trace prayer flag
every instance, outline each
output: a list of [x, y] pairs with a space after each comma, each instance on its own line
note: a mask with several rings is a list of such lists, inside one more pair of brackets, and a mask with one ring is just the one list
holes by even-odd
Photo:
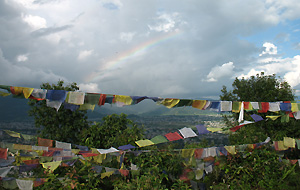
[[221, 101], [221, 110], [219, 111], [232, 111], [232, 101]]
[[126, 145], [120, 146], [117, 148], [121, 150], [126, 150], [136, 148], [136, 147], [130, 144]]
[[184, 138], [194, 137], [198, 135], [190, 128], [187, 128], [185, 127], [179, 130], [181, 134]]
[[172, 132], [169, 133], [164, 136], [170, 141], [174, 141], [178, 140], [183, 139], [182, 136], [181, 136], [176, 132], [172, 133]]
[[164, 137], [161, 135], [157, 135], [159, 136], [156, 136], [150, 140], [154, 143], [155, 144], [156, 144], [168, 142], [168, 140]]
[[254, 120], [256, 122], [264, 120], [261, 116], [254, 114], [251, 115], [251, 116]]
[[61, 161], [55, 161], [57, 162], [53, 162], [41, 163], [43, 167], [43, 168], [48, 169], [52, 172], [61, 164]]
[[143, 147], [155, 144], [153, 142], [147, 139], [145, 140], [140, 140], [135, 142], [139, 147]]
[[8, 130], [4, 130], [7, 134], [13, 137], [20, 138], [21, 138], [20, 133], [19, 133], [12, 131]]
[[38, 146], [51, 147], [53, 146], [53, 140], [45, 139], [39, 137], [37, 138], [38, 140]]
[[203, 109], [204, 105], [205, 107], [206, 101], [207, 100], [193, 100], [192, 105], [192, 107], [202, 110], [200, 109]]
[[196, 125], [196, 127], [198, 131], [198, 133], [199, 135], [204, 134], [210, 133], [212, 132], [208, 131], [206, 127], [202, 124], [198, 125]]
[[108, 149], [97, 149], [97, 150], [100, 154], [104, 154], [116, 152], [119, 152], [119, 150], [113, 147], [112, 147]]
[[72, 91], [68, 92], [68, 100], [67, 102], [71, 104], [80, 105], [84, 104], [85, 93], [83, 92], [75, 92]]
[[158, 103], [161, 104], [167, 107], [167, 108], [171, 108], [175, 106], [175, 105], [179, 103], [180, 100], [178, 99], [171, 99], [167, 98], [162, 101]]
[[288, 137], [284, 137], [283, 143], [284, 141], [284, 146], [288, 147], [295, 148], [295, 142], [296, 144], [295, 139]]

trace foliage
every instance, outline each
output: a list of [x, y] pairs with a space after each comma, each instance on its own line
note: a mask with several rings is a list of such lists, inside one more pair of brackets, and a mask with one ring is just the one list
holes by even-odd
[[[34, 117], [35, 121], [35, 126], [39, 129], [40, 137], [60, 141], [73, 143], [77, 144], [81, 142], [80, 136], [81, 130], [88, 128], [89, 124], [87, 120], [86, 111], [79, 111], [81, 110], [72, 111], [64, 108], [62, 103], [61, 107], [57, 112], [54, 108], [46, 107], [46, 100], [40, 101], [31, 99], [28, 103], [30, 106], [29, 115]], [[57, 84], [53, 84], [45, 83], [40, 86], [42, 89], [55, 90], [77, 91], [79, 88], [76, 83], [74, 83], [64, 86], [64, 81], [59, 80]]]
[[129, 119], [127, 119], [127, 115], [122, 113], [121, 115], [113, 114], [102, 118], [103, 122], [96, 122], [87, 129], [82, 131], [82, 144], [90, 147], [103, 148], [118, 147], [122, 145], [131, 144], [135, 144], [135, 141], [139, 140], [143, 138], [143, 128], [138, 126], [138, 125]]
[[262, 72], [260, 75], [252, 76], [248, 79], [243, 78], [241, 79], [236, 78], [232, 84], [233, 90], [228, 92], [226, 86], [223, 86], [223, 89], [221, 90], [222, 94], [220, 97], [221, 100], [230, 101], [241, 101], [264, 102], [288, 101], [293, 101], [295, 97], [294, 92], [290, 85], [286, 81], [282, 81], [279, 79], [277, 79], [275, 74], [271, 75], [266, 75]]
[[299, 170], [296, 164], [292, 166], [289, 162], [282, 161], [275, 152], [268, 147], [264, 148], [258, 149], [251, 151], [247, 151], [243, 153], [237, 153], [236, 155], [225, 157], [223, 161], [219, 166], [214, 169], [213, 173], [206, 177], [205, 182], [213, 189], [281, 189], [299, 189], [300, 185], [299, 181], [295, 181], [300, 175]]
[[[295, 97], [294, 92], [290, 85], [286, 82], [276, 78], [276, 74], [270, 75], [265, 75], [262, 71], [261, 75], [252, 76], [248, 79], [243, 78], [241, 79], [236, 78], [232, 85], [233, 90], [228, 92], [225, 86], [223, 86], [222, 93], [219, 99], [226, 101], [240, 101], [263, 102], [289, 101], [293, 101]], [[282, 123], [280, 119], [274, 120], [276, 121], [271, 120], [265, 121], [261, 121], [253, 124], [247, 125], [243, 127], [234, 133], [232, 133], [229, 137], [231, 144], [239, 144], [254, 143], [263, 141], [269, 136], [272, 140], [282, 140], [284, 136], [293, 137], [300, 137], [300, 134], [297, 126], [299, 126], [299, 121], [295, 121], [294, 119], [291, 119], [287, 122]], [[238, 125], [237, 119], [238, 117], [238, 113], [233, 113], [231, 117], [229, 116], [223, 116], [225, 122], [228, 127], [233, 127]], [[258, 114], [256, 109], [253, 111], [245, 111], [244, 119], [249, 121], [253, 120], [251, 117], [252, 114]], [[263, 113], [259, 113], [263, 118], [267, 115], [285, 115], [286, 112], [281, 111], [277, 113], [271, 112]]]

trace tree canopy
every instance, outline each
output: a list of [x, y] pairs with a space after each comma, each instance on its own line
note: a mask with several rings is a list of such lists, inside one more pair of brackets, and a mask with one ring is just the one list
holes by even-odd
[[232, 84], [233, 90], [231, 91], [227, 91], [227, 87], [223, 85], [222, 93], [220, 96], [220, 100], [233, 101], [243, 101], [264, 102], [287, 101], [293, 101], [295, 98], [294, 91], [291, 87], [287, 82], [280, 79], [281, 78], [276, 78], [276, 74], [270, 75], [266, 75], [262, 72], [260, 75], [252, 76], [248, 79], [243, 78], [241, 79], [236, 78]]
[[[73, 111], [68, 109], [64, 109], [63, 103], [58, 111], [53, 108], [47, 106], [45, 100], [41, 101], [31, 99], [28, 103], [30, 106], [29, 115], [34, 117], [35, 125], [38, 129], [40, 137], [49, 139], [78, 144], [81, 142], [80, 134], [83, 129], [87, 129], [89, 127], [89, 123], [87, 119], [86, 111], [79, 110]], [[65, 85], [64, 81], [60, 80], [55, 84], [50, 85], [49, 83], [44, 83], [40, 86], [42, 89], [53, 90], [76, 91], [80, 89], [79, 88], [76, 83], [72, 83], [67, 85]]]

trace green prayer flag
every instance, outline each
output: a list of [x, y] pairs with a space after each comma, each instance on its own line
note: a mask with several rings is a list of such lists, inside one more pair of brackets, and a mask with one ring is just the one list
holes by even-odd
[[155, 144], [156, 144], [168, 142], [168, 140], [164, 137], [161, 135], [157, 135], [159, 136], [156, 136], [150, 140], [154, 143]]

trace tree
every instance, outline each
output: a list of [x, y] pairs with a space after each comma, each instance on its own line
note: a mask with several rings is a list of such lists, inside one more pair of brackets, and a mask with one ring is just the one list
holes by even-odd
[[[35, 125], [38, 129], [39, 135], [40, 137], [55, 140], [72, 143], [79, 144], [81, 141], [80, 134], [83, 129], [87, 129], [89, 127], [89, 123], [87, 119], [86, 112], [81, 110], [72, 111], [68, 109], [64, 109], [63, 103], [58, 111], [53, 108], [47, 106], [45, 100], [40, 101], [31, 99], [28, 103], [30, 106], [29, 115], [34, 117], [35, 121]], [[44, 83], [40, 86], [42, 89], [53, 90], [58, 90], [75, 91], [80, 90], [76, 83], [72, 83], [65, 86], [64, 81], [60, 80], [57, 84], [50, 85], [49, 83]]]
[[140, 140], [144, 137], [143, 133], [144, 131], [142, 127], [138, 127], [138, 125], [131, 120], [127, 118], [126, 114], [122, 113], [121, 115], [114, 114], [103, 117], [102, 120], [104, 122], [96, 122], [89, 128], [84, 130], [82, 134], [82, 143], [87, 146], [91, 147], [102, 148], [118, 147], [122, 145], [130, 144], [134, 145], [136, 140]]
[[[271, 75], [266, 75], [262, 72], [260, 75], [252, 76], [248, 79], [243, 78], [241, 79], [236, 78], [232, 84], [233, 90], [229, 92], [226, 87], [227, 86], [223, 86], [222, 93], [219, 98], [224, 101], [236, 101], [259, 102], [293, 101], [295, 98], [294, 91], [291, 87], [287, 82], [277, 78], [275, 74]], [[284, 136], [295, 137], [300, 137], [299, 129], [297, 126], [299, 122], [292, 119], [285, 123], [282, 123], [280, 119], [274, 120], [268, 120], [263, 122], [259, 122], [245, 126], [240, 129], [235, 133], [230, 135], [229, 139], [233, 144], [250, 143], [255, 143], [263, 140], [269, 136], [273, 140], [282, 140]], [[225, 115], [224, 117], [228, 127], [232, 127], [238, 124], [237, 122], [238, 114], [233, 113], [233, 117], [229, 120]], [[257, 110], [245, 112], [245, 120], [252, 120], [250, 115], [257, 114]], [[282, 111], [278, 113], [271, 112], [263, 113], [258, 113], [264, 117], [267, 115], [277, 115], [279, 114], [284, 115], [287, 113]]]

